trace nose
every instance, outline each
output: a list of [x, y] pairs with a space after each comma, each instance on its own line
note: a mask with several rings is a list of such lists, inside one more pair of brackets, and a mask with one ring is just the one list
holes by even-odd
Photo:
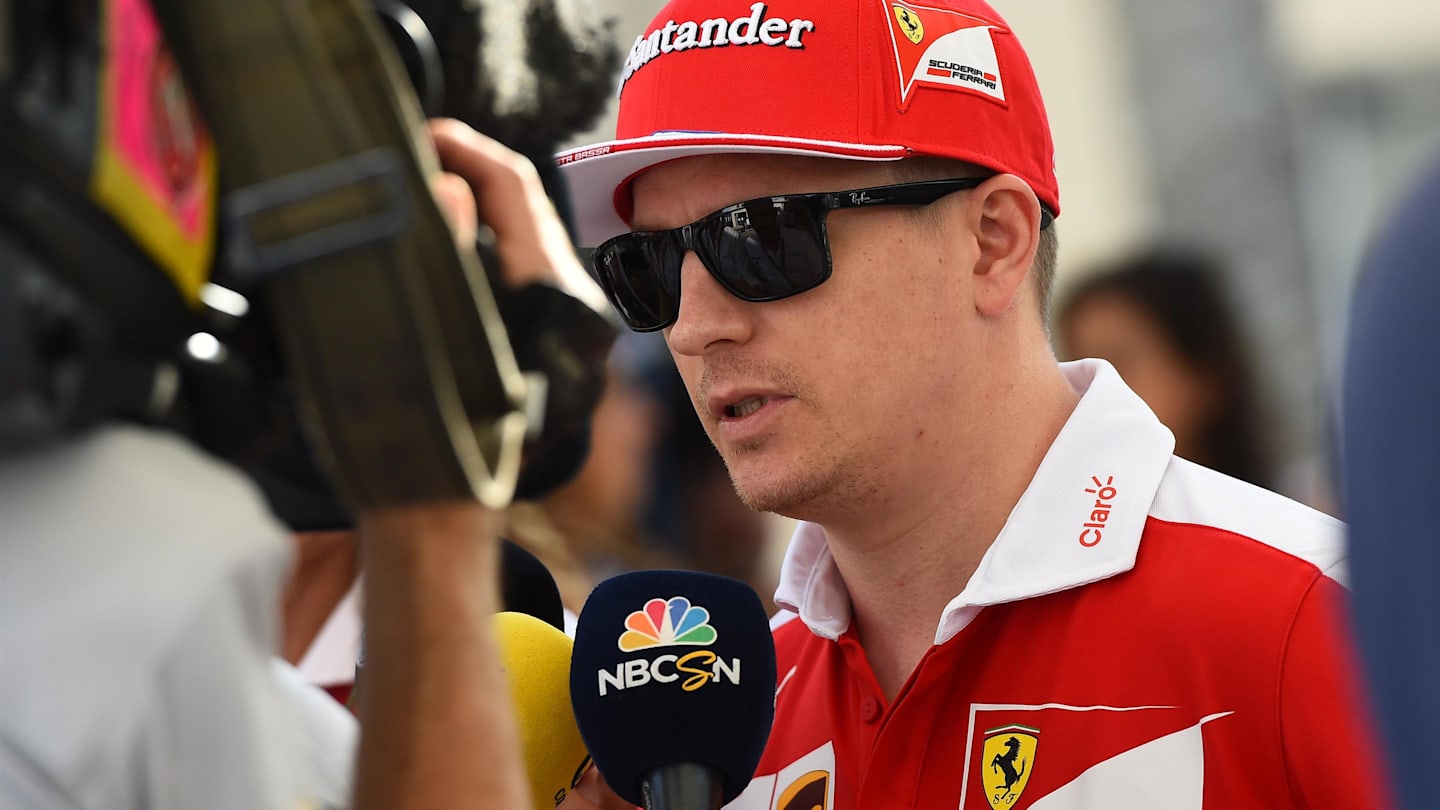
[[666, 331], [666, 338], [672, 351], [678, 354], [690, 356], [701, 356], [714, 347], [730, 343], [743, 343], [749, 340], [753, 331], [753, 324], [749, 307], [755, 306], [733, 296], [717, 282], [693, 251], [687, 251], [681, 268], [680, 299], [676, 320]]

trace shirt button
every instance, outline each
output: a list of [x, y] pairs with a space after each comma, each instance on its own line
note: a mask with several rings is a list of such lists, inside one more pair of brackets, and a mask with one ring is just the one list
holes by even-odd
[[880, 702], [874, 696], [870, 696], [863, 699], [861, 706], [861, 712], [863, 721], [867, 723], [874, 722], [881, 714]]

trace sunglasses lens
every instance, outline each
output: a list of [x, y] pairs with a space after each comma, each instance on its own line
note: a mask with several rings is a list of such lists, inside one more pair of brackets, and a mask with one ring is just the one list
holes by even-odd
[[597, 249], [593, 261], [599, 282], [627, 324], [636, 331], [652, 331], [668, 325], [677, 314], [679, 294], [679, 268], [683, 255], [666, 234], [629, 234], [614, 239]]
[[767, 301], [779, 299], [811, 289], [824, 281], [828, 274], [820, 215], [811, 206], [801, 201], [768, 200], [762, 203], [733, 207], [713, 217], [697, 240], [697, 252], [706, 265], [732, 294], [747, 301]]
[[[697, 223], [692, 244], [703, 264], [732, 295], [751, 302], [772, 301], [804, 292], [824, 282], [829, 273], [820, 206], [808, 200], [773, 198], [761, 202], [732, 206]], [[626, 234], [611, 240], [597, 249], [592, 259], [599, 282], [628, 325], [638, 331], [653, 331], [670, 325], [678, 314], [680, 272], [685, 250], [677, 231]]]

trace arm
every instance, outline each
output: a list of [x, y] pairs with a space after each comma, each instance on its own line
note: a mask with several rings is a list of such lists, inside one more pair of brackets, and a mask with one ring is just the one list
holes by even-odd
[[519, 742], [492, 630], [491, 617], [498, 609], [497, 584], [499, 561], [495, 514], [476, 503], [444, 503], [369, 512], [359, 518], [366, 593], [366, 684], [359, 697], [362, 732], [356, 788], [356, 808], [449, 808], [467, 804], [498, 808], [529, 808], [531, 804], [523, 774]]
[[[490, 619], [498, 609], [498, 515], [476, 504], [456, 502], [364, 512], [359, 519], [362, 568], [365, 573], [366, 681], [358, 696], [362, 733], [356, 788], [358, 809], [450, 807], [467, 802], [490, 808], [531, 807], [517, 732]], [[603, 293], [584, 272], [533, 167], [524, 158], [456, 121], [437, 121], [430, 130], [446, 173], [435, 178], [431, 186], [460, 244], [474, 244], [480, 221], [493, 228], [504, 281], [509, 285], [548, 282], [597, 307], [605, 307]]]
[[[499, 516], [477, 503], [451, 502], [361, 512], [357, 524], [365, 589], [366, 683], [356, 696], [362, 727], [356, 778], [356, 810], [411, 808], [449, 808], [464, 804], [517, 810], [530, 806], [517, 728], [493, 633], [492, 615], [499, 610]], [[473, 244], [478, 222], [475, 198], [464, 178], [445, 173], [433, 179], [431, 187], [459, 244]], [[527, 228], [524, 220], [511, 227]]]
[[[491, 622], [499, 606], [499, 516], [476, 503], [453, 502], [363, 512], [358, 520], [365, 585], [366, 681], [357, 698], [362, 730], [356, 786], [357, 810], [456, 806], [466, 803], [495, 808], [532, 807], [523, 770], [522, 752]], [[434, 178], [431, 187], [460, 245], [474, 244], [480, 220], [493, 229], [506, 283], [514, 285], [540, 280], [576, 290], [598, 289], [583, 272], [533, 169], [523, 158], [454, 120], [433, 123], [431, 133], [447, 173]]]

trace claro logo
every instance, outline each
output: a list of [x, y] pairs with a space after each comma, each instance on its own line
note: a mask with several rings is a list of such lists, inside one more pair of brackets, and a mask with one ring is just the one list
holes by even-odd
[[1088, 521], [1084, 523], [1078, 539], [1081, 545], [1088, 548], [1098, 545], [1102, 539], [1102, 531], [1108, 522], [1117, 493], [1112, 476], [1107, 477], [1103, 482], [1098, 476], [1092, 476], [1093, 486], [1083, 490], [1096, 497]]
[[[597, 670], [599, 694], [602, 698], [611, 692], [642, 687], [653, 683], [668, 684], [679, 682], [681, 690], [693, 692], [712, 682], [727, 680], [734, 685], [740, 685], [740, 659], [734, 657], [727, 662], [708, 648], [681, 654], [663, 654], [652, 658], [642, 657], [620, 662], [613, 671]], [[632, 612], [625, 621], [625, 630], [616, 643], [622, 652], [633, 652], [662, 647], [709, 647], [719, 636], [709, 621], [709, 611], [693, 604], [685, 597], [677, 596], [667, 600], [656, 598], [647, 601], [642, 610]]]

